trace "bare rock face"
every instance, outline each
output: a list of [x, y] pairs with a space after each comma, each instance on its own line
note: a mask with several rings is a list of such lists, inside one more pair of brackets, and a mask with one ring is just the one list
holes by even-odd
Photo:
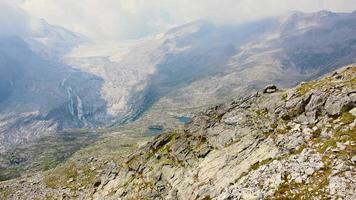
[[[0, 186], [7, 199], [25, 199], [29, 197], [44, 197], [48, 195], [66, 199], [214, 199], [224, 200], [231, 199], [284, 199], [289, 198], [318, 199], [355, 199], [355, 170], [354, 166], [355, 130], [356, 118], [354, 112], [356, 102], [349, 97], [349, 92], [355, 90], [356, 65], [337, 72], [344, 78], [328, 77], [299, 85], [295, 88], [254, 95], [212, 107], [195, 115], [192, 122], [183, 127], [160, 135], [141, 147], [121, 162], [102, 162], [96, 159], [91, 159], [87, 162], [79, 162], [83, 169], [90, 168], [85, 173], [77, 172], [59, 187], [53, 188], [48, 178], [53, 176], [54, 171], [37, 177], [3, 182]], [[327, 99], [332, 99], [332, 114]], [[96, 176], [91, 176], [91, 172], [96, 172]], [[71, 191], [67, 188], [78, 188]]]
[[264, 88], [263, 93], [273, 93], [277, 91], [277, 86], [273, 85], [269, 85]]
[[329, 115], [339, 115], [346, 110], [349, 110], [355, 106], [355, 101], [354, 101], [347, 95], [345, 96], [330, 96], [327, 100], [325, 104], [325, 108], [327, 111]]
[[[119, 170], [119, 174], [115, 178], [93, 194], [94, 199], [109, 197], [126, 199], [147, 197], [153, 199], [271, 199], [300, 197], [322, 199], [328, 198], [335, 199], [339, 197], [346, 199], [354, 198], [352, 191], [356, 189], [351, 184], [355, 179], [350, 174], [355, 173], [352, 163], [352, 148], [356, 145], [352, 136], [355, 132], [355, 118], [351, 113], [355, 106], [355, 102], [348, 97], [348, 91], [355, 89], [354, 78], [356, 74], [356, 66], [352, 67], [340, 72], [344, 79], [326, 77], [320, 80], [300, 85], [293, 89], [285, 91], [280, 90], [252, 96], [213, 107], [199, 114], [183, 129], [160, 135], [147, 145], [133, 154]], [[334, 112], [330, 114], [327, 100], [333, 98]], [[329, 136], [322, 138], [321, 134], [327, 132]], [[276, 86], [267, 88], [275, 90]]]

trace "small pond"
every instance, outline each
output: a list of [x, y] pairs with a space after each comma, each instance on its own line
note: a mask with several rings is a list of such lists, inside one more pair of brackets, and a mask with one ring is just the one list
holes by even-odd
[[181, 117], [176, 117], [179, 121], [180, 122], [183, 124], [187, 124], [191, 122], [192, 120], [192, 118], [184, 116], [179, 116]]
[[164, 127], [160, 125], [151, 125], [153, 126], [149, 126], [147, 132], [146, 130], [146, 134], [152, 136], [157, 135], [163, 132], [164, 131]]

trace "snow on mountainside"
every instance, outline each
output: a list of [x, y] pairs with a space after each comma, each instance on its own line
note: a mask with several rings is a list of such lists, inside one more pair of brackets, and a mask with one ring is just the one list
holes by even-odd
[[[4, 149], [25, 140], [30, 140], [54, 132], [58, 129], [66, 127], [79, 127], [85, 125], [85, 119], [80, 117], [82, 97], [88, 104], [88, 97], [100, 95], [94, 95], [100, 86], [100, 79], [92, 75], [77, 71], [59, 63], [46, 60], [38, 56], [31, 51], [29, 47], [22, 39], [15, 37], [7, 38], [0, 38], [0, 47], [1, 63], [0, 65], [2, 81], [6, 87], [0, 91], [2, 98], [0, 104], [0, 151]], [[90, 122], [90, 116], [85, 116], [86, 119]], [[61, 84], [66, 79], [69, 81]], [[95, 101], [100, 102], [99, 97]], [[89, 92], [83, 93], [90, 88]], [[92, 85], [85, 85], [84, 82]]]
[[74, 33], [64, 28], [57, 26], [50, 25], [46, 21], [42, 19], [36, 25], [35, 31], [34, 31], [28, 36], [24, 39], [30, 46], [33, 51], [47, 58], [51, 59], [55, 58], [59, 58], [66, 54], [70, 50], [84, 43], [89, 42], [89, 39], [84, 36], [77, 33]]
[[[72, 127], [95, 126], [106, 121], [100, 114], [100, 110], [105, 110], [105, 103], [98, 92], [101, 84], [101, 79], [97, 76], [76, 70], [67, 65], [57, 61], [61, 52], [82, 41], [74, 41], [74, 35], [63, 29], [46, 24], [41, 31], [37, 33], [32, 33], [35, 37], [3, 36], [0, 39], [0, 115], [0, 152], [12, 147], [17, 144], [51, 134], [62, 128]], [[38, 42], [34, 42], [40, 38], [49, 42], [39, 44]], [[94, 118], [92, 113], [97, 113]]]
[[[160, 107], [169, 105], [171, 107], [180, 107], [199, 106], [208, 99], [212, 102], [222, 101], [225, 97], [230, 98], [232, 93], [241, 95], [255, 91], [268, 84], [274, 83], [286, 87], [292, 86], [301, 81], [310, 80], [328, 72], [336, 67], [356, 62], [356, 13], [333, 13], [325, 11], [307, 14], [299, 12], [295, 12], [277, 19], [275, 24], [269, 30], [250, 41], [243, 44], [235, 46], [236, 51], [234, 55], [230, 57], [227, 62], [227, 68], [221, 73], [196, 81], [191, 84], [180, 88], [175, 92], [168, 94], [157, 103]], [[188, 106], [185, 102], [191, 102]]]
[[45, 134], [67, 128], [107, 126], [136, 119], [144, 113], [159, 112], [162, 119], [167, 117], [163, 108], [177, 108], [182, 109], [203, 106], [230, 98], [235, 94], [242, 95], [258, 89], [270, 83], [275, 83], [284, 86], [290, 86], [302, 81], [317, 77], [339, 66], [345, 65], [356, 61], [356, 13], [334, 13], [324, 11], [316, 13], [292, 13], [287, 16], [271, 18], [235, 26], [218, 26], [203, 20], [177, 27], [155, 37], [144, 39], [126, 44], [97, 44], [64, 29], [41, 22], [38, 32], [27, 38], [0, 38], [0, 70], [5, 78], [0, 81], [0, 151], [11, 145], [27, 141]]

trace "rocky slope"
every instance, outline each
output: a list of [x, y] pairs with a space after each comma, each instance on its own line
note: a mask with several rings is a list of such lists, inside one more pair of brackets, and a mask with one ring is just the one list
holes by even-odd
[[[254, 95], [214, 106], [202, 112], [196, 113], [192, 122], [183, 127], [161, 134], [131, 154], [127, 158], [123, 157], [111, 161], [105, 159], [105, 153], [92, 157], [78, 155], [66, 163], [45, 173], [34, 176], [0, 183], [0, 194], [6, 199], [159, 199], [355, 199], [356, 131], [356, 65], [350, 65], [322, 79], [301, 84], [294, 88], [285, 90], [270, 86]], [[127, 143], [118, 150], [133, 147]], [[108, 153], [116, 148], [108, 148]], [[127, 155], [128, 151], [120, 155]]]

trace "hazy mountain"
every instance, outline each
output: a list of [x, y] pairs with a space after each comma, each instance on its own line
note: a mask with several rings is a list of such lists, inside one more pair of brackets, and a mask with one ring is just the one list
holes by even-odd
[[[53, 133], [62, 128], [90, 126], [93, 124], [103, 123], [99, 113], [102, 108], [105, 111], [105, 103], [98, 94], [102, 80], [98, 77], [94, 75], [75, 70], [64, 64], [48, 60], [38, 55], [32, 51], [30, 47], [23, 39], [14, 36], [0, 38], [0, 71], [1, 83], [0, 92], [1, 96], [0, 101], [0, 151], [17, 143]], [[97, 113], [95, 116], [87, 113]], [[86, 109], [86, 114], [82, 111]]]
[[[272, 19], [270, 23], [262, 23], [269, 28], [255, 32], [250, 39], [241, 44], [234, 38], [229, 42], [230, 37], [224, 36], [225, 46], [225, 51], [221, 50], [218, 52], [226, 52], [226, 49], [233, 49], [223, 62], [215, 63], [208, 58], [217, 59], [214, 55], [209, 56], [209, 52], [215, 51], [217, 47], [211, 47], [200, 55], [201, 50], [193, 50], [182, 53], [190, 61], [204, 58], [205, 63], [196, 62], [187, 64], [179, 62], [185, 59], [174, 60], [177, 56], [166, 57], [167, 62], [160, 66], [158, 70], [151, 80], [146, 89], [147, 93], [145, 99], [150, 98], [150, 94], [158, 91], [151, 85], [157, 85], [157, 77], [170, 77], [167, 73], [175, 74], [174, 80], [178, 80], [179, 84], [174, 84], [174, 88], [166, 83], [162, 84], [167, 87], [165, 95], [158, 103], [162, 107], [181, 107], [199, 106], [205, 103], [221, 101], [234, 95], [241, 95], [255, 91], [268, 84], [274, 83], [284, 87], [292, 86], [302, 81], [317, 77], [337, 67], [356, 61], [356, 35], [355, 23], [356, 13], [348, 14], [338, 14], [325, 11], [309, 14], [296, 12], [284, 17]], [[197, 67], [196, 77], [189, 77], [191, 69]], [[216, 39], [204, 41], [209, 44]], [[215, 71], [208, 67], [212, 62], [212, 67]], [[252, 35], [248, 31], [246, 35]], [[190, 69], [185, 67], [190, 65]]]
[[39, 20], [34, 29], [28, 36], [24, 37], [24, 39], [30, 46], [33, 51], [45, 58], [50, 59], [61, 59], [63, 55], [65, 55], [69, 51], [74, 48], [84, 43], [89, 42], [89, 39], [84, 36], [77, 33], [72, 32], [66, 29], [61, 27], [48, 24], [44, 19]]
[[[294, 12], [286, 16], [276, 17], [234, 26], [219, 26], [204, 20], [190, 23], [170, 30], [155, 37], [143, 39], [127, 44], [96, 44], [81, 36], [59, 27], [55, 27], [42, 22], [37, 33], [33, 33], [31, 37], [22, 38], [14, 37], [0, 39], [0, 69], [1, 73], [0, 98], [0, 149], [44, 135], [66, 128], [107, 126], [139, 118], [145, 111], [160, 112], [159, 117], [166, 120], [166, 107], [181, 109], [203, 106], [254, 91], [270, 83], [275, 83], [281, 86], [290, 86], [302, 81], [317, 77], [333, 69], [346, 64], [356, 62], [356, 13], [334, 13], [322, 11], [317, 13], [304, 13]], [[158, 119], [151, 117], [151, 122]]]

